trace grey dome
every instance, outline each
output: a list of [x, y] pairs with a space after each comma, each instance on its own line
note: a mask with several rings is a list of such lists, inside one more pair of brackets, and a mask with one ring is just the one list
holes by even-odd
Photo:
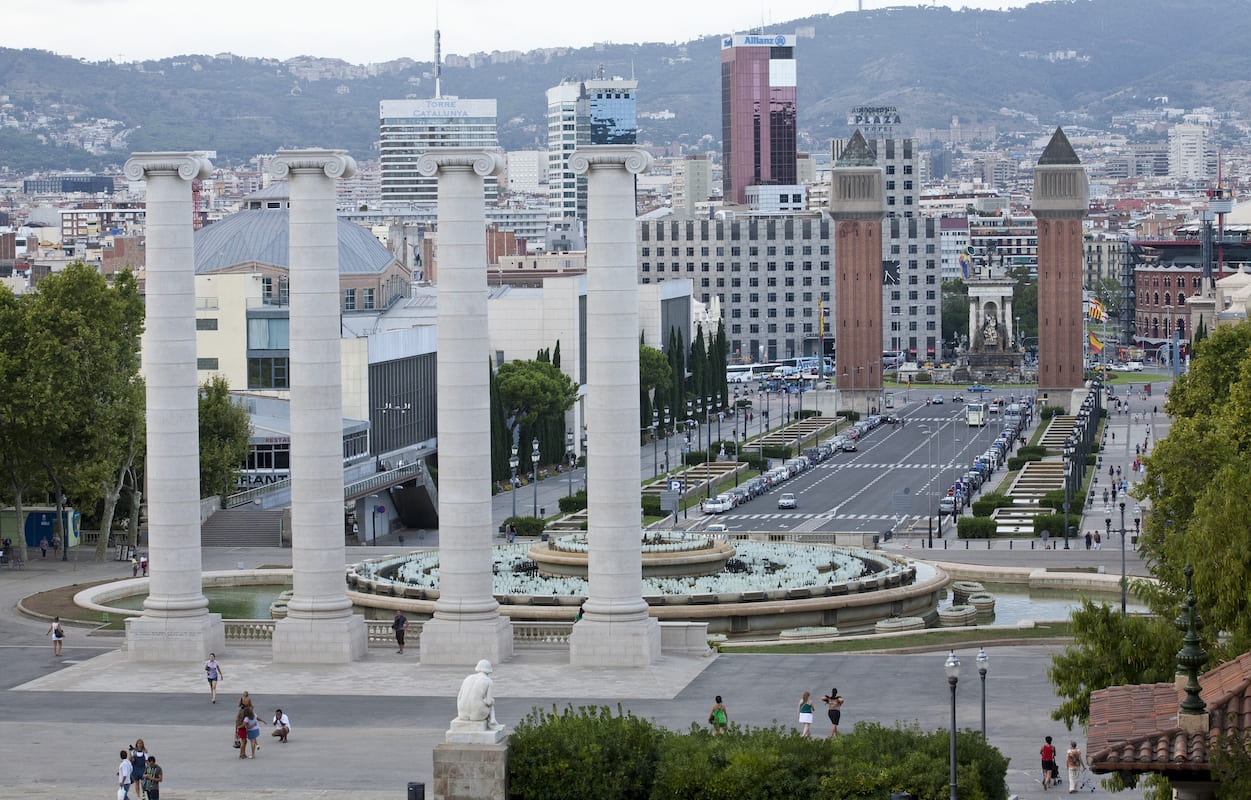
[[[198, 231], [194, 234], [195, 274], [208, 274], [245, 263], [257, 262], [289, 269], [289, 212], [285, 209], [240, 211]], [[380, 274], [396, 259], [368, 229], [344, 220], [337, 220], [340, 274]]]

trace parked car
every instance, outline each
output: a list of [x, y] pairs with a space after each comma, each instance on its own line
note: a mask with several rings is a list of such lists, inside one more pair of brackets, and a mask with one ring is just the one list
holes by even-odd
[[705, 514], [718, 514], [730, 511], [733, 507], [733, 503], [731, 499], [723, 494], [707, 500], [702, 503], [702, 509]]
[[934, 395], [931, 399], [931, 403], [935, 405], [940, 405], [945, 403], [943, 395]]
[[793, 509], [797, 508], [797, 500], [795, 494], [787, 492], [789, 493], [784, 493], [779, 497], [777, 505], [779, 509]]
[[712, 523], [703, 530], [708, 533], [724, 533], [728, 531], [727, 526], [723, 523]]
[[955, 512], [956, 508], [955, 506], [956, 500], [953, 496], [945, 496], [939, 500], [939, 510], [940, 514], [950, 514]]
[[989, 392], [993, 391], [992, 388], [980, 383], [976, 383], [967, 387], [967, 391], [972, 392]]
[[845, 452], [854, 452], [858, 451], [858, 442], [856, 438], [850, 437], [845, 437], [843, 441], [841, 449]]

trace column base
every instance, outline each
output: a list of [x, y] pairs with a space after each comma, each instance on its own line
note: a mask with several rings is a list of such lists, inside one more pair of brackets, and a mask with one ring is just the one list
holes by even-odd
[[632, 667], [647, 666], [655, 662], [661, 655], [661, 633], [658, 621], [650, 617], [625, 621], [602, 622], [584, 618], [575, 624], [570, 638], [570, 664], [576, 666], [607, 667]]
[[221, 615], [206, 613], [188, 617], [170, 617], [145, 615], [126, 619], [125, 623], [128, 658], [133, 661], [203, 661], [211, 653], [222, 654], [225, 650], [225, 633]]
[[352, 614], [329, 618], [289, 617], [276, 621], [272, 644], [274, 663], [325, 663], [334, 664], [349, 663], [363, 658], [367, 648], [367, 630], [363, 616]]
[[507, 777], [508, 745], [506, 741], [498, 744], [443, 743], [436, 745], [433, 756], [433, 800], [496, 800], [507, 796]]
[[420, 659], [422, 664], [475, 666], [479, 660], [485, 659], [497, 665], [513, 656], [513, 638], [510, 618], [500, 616], [493, 619], [464, 622], [434, 618], [423, 623], [420, 639]]

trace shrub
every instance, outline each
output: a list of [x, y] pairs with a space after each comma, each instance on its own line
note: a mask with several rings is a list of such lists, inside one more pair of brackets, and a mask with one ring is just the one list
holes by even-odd
[[1040, 461], [1042, 458], [1034, 457], [1030, 457], [1012, 456], [1007, 461], [1007, 467], [1009, 471], [1018, 471], [1023, 468], [1026, 463], [1033, 461]]
[[[1049, 530], [1051, 538], [1063, 538], [1065, 528], [1065, 516], [1062, 512], [1057, 514], [1044, 514], [1035, 516], [1033, 522], [1035, 535], [1041, 535], [1042, 530]], [[1073, 527], [1075, 532], [1081, 529], [1081, 515], [1070, 513], [1068, 517], [1068, 525]], [[1076, 507], [1080, 509], [1080, 504]]]
[[987, 517], [976, 517], [960, 517], [957, 524], [958, 538], [963, 539], [989, 539], [997, 534], [997, 522]]
[[504, 522], [505, 525], [514, 524], [518, 535], [531, 536], [539, 536], [543, 533], [546, 524], [544, 520], [530, 516], [518, 516], [507, 518]]
[[571, 496], [561, 496], [558, 501], [561, 512], [566, 513], [572, 513], [587, 508], [587, 494], [586, 490], [580, 490]]
[[1092, 442], [1090, 446], [1090, 453], [1099, 453], [1101, 448], [1100, 443], [1096, 442]]
[[791, 448], [787, 446], [767, 446], [763, 448], [763, 457], [767, 459], [787, 459], [791, 457], [792, 453]]
[[1059, 406], [1043, 406], [1039, 412], [1039, 416], [1040, 420], [1053, 418], [1055, 415], [1064, 413], [1064, 409]]
[[647, 516], [657, 517], [662, 516], [664, 512], [661, 507], [661, 497], [656, 494], [644, 494], [641, 498], [641, 506], [643, 514]]
[[817, 416], [817, 417], [821, 416], [819, 411], [811, 409], [804, 409], [801, 411], [797, 411], [795, 415], [797, 419], [802, 419]]
[[1065, 493], [1063, 489], [1048, 491], [1040, 498], [1039, 503], [1041, 507], [1046, 507], [1054, 509], [1061, 509], [1065, 498]]
[[979, 517], [989, 517], [995, 509], [1005, 507], [1011, 507], [1013, 504], [1013, 499], [1005, 494], [996, 492], [984, 494], [981, 498], [973, 502], [972, 507], [974, 516]]
[[1040, 460], [1047, 455], [1047, 448], [1041, 445], [1025, 445], [1018, 448], [1017, 453], [1018, 457], [1028, 458], [1036, 460]]
[[844, 417], [849, 422], [853, 423], [859, 420], [861, 416], [859, 412], [847, 409], [843, 409], [838, 412], [838, 416]]
[[701, 464], [708, 460], [707, 455], [707, 451], [699, 450], [691, 450], [691, 451], [684, 453], [684, 463], [688, 465], [696, 465]]
[[913, 376], [913, 381], [917, 383], [929, 383], [932, 379], [930, 373], [923, 371], [919, 371]]

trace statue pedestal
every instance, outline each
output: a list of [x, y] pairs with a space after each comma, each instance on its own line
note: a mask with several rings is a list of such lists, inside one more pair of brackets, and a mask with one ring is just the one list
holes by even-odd
[[508, 748], [507, 743], [489, 744], [457, 743], [447, 742], [436, 746], [433, 756], [433, 800], [497, 800], [507, 797], [507, 768]]
[[496, 724], [492, 727], [487, 725], [482, 721], [468, 721], [455, 718], [451, 722], [448, 730], [445, 735], [445, 743], [476, 744], [488, 744], [493, 745], [504, 741], [507, 737], [505, 726]]

